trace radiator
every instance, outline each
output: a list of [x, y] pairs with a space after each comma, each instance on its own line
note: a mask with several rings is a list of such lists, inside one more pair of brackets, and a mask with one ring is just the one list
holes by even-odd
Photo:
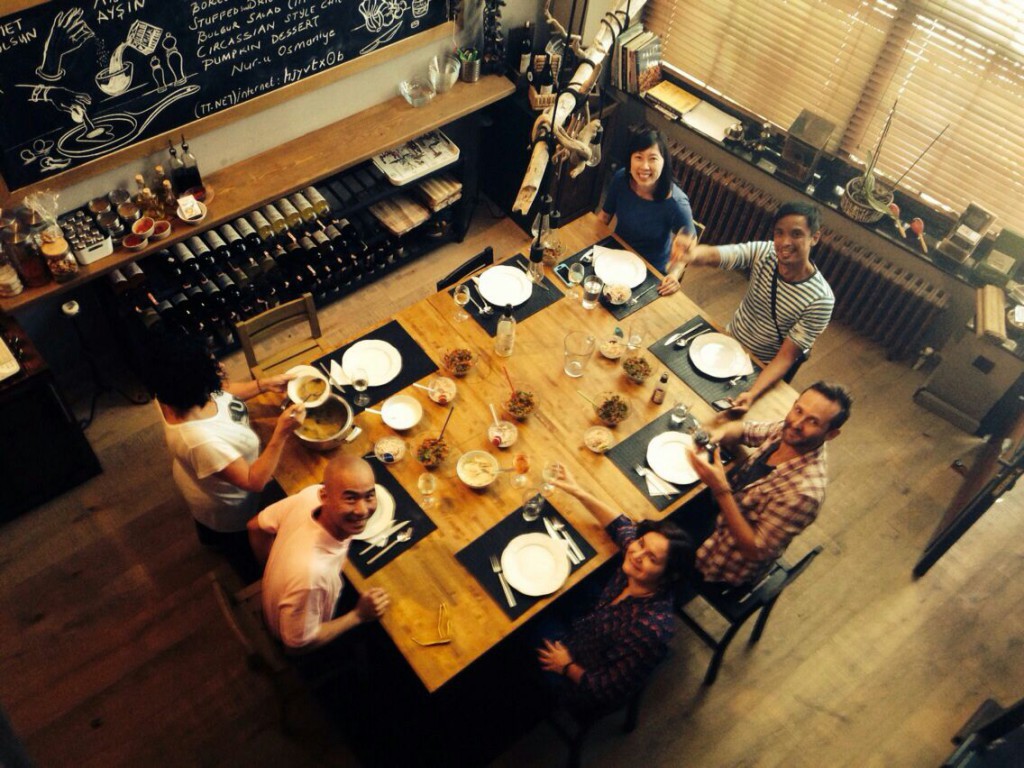
[[[832, 321], [839, 322], [884, 346], [888, 359], [901, 360], [917, 353], [925, 336], [947, 307], [950, 298], [942, 289], [835, 233], [823, 228], [822, 237], [813, 254], [814, 261], [831, 286], [837, 300]], [[677, 144], [670, 142], [675, 177], [689, 197], [695, 219], [706, 226], [702, 240], [720, 244], [770, 239], [772, 217], [781, 201]]]

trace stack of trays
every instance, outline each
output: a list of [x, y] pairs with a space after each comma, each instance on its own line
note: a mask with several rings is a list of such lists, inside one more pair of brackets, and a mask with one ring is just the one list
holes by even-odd
[[417, 192], [420, 198], [432, 212], [437, 212], [461, 199], [462, 183], [448, 173], [420, 182], [417, 186]]
[[430, 218], [430, 211], [414, 200], [406, 195], [399, 194], [370, 206], [370, 211], [392, 234], [399, 236], [424, 223]]

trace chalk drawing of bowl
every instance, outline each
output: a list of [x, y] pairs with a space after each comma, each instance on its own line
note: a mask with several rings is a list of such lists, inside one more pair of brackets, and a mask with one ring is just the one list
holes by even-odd
[[95, 76], [96, 83], [100, 90], [109, 95], [114, 96], [121, 94], [130, 87], [132, 80], [132, 61], [125, 61], [121, 68], [114, 71], [110, 71], [109, 67], [104, 69]]

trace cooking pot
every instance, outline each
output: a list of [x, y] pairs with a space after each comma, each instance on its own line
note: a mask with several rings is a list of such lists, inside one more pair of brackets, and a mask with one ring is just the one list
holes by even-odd
[[302, 442], [313, 450], [324, 451], [332, 450], [348, 440], [353, 439], [362, 431], [353, 427], [353, 410], [345, 399], [332, 393], [324, 403], [315, 407], [307, 407], [304, 422], [294, 433]]
[[366, 411], [380, 415], [386, 425], [397, 431], [407, 430], [419, 423], [423, 414], [422, 406], [417, 399], [408, 395], [394, 395], [384, 401], [380, 410], [365, 408]]

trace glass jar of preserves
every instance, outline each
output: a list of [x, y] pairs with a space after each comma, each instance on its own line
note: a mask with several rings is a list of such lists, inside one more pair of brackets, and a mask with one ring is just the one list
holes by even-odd
[[6, 239], [6, 235], [0, 230], [0, 297], [8, 298], [19, 294], [25, 289], [12, 262], [7, 252]]
[[66, 282], [74, 278], [79, 270], [78, 264], [66, 239], [59, 237], [49, 240], [43, 240], [40, 249], [46, 261], [47, 268], [55, 281], [59, 283]]
[[25, 287], [40, 287], [50, 281], [50, 274], [46, 267], [44, 259], [38, 248], [38, 241], [22, 230], [8, 230], [6, 245], [15, 267]]

